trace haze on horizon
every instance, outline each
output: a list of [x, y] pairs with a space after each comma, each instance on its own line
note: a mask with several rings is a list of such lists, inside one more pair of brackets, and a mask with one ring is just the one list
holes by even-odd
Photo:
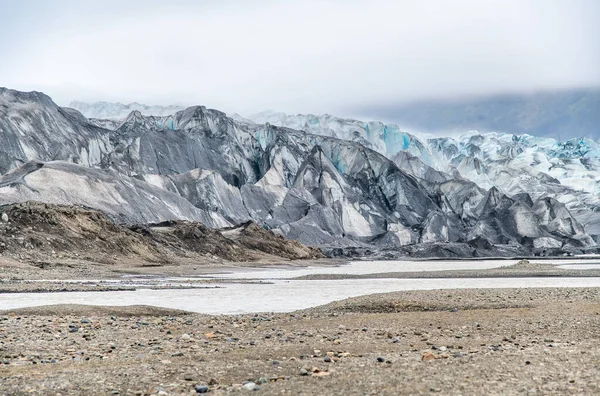
[[44, 91], [64, 106], [72, 100], [136, 102], [151, 104], [201, 104], [214, 108], [246, 114], [271, 109], [293, 113], [326, 113], [355, 116], [381, 106], [427, 99], [461, 98], [465, 96], [600, 86], [600, 2], [595, 0], [521, 0], [323, 1], [281, 2], [264, 0], [248, 2], [239, 0], [212, 1], [86, 1], [7, 0], [0, 3], [0, 50], [7, 61], [0, 63], [0, 85], [15, 89]]

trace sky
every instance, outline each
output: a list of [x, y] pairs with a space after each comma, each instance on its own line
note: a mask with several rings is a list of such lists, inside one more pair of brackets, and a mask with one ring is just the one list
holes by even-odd
[[142, 1], [0, 0], [0, 86], [26, 91], [35, 90], [47, 93], [63, 106], [72, 100], [136, 102], [151, 104], [204, 105], [226, 111], [247, 114], [269, 109], [294, 113], [328, 113], [344, 115], [380, 103], [396, 103], [502, 93], [600, 86], [600, 0], [394, 0], [297, 1], [239, 0], [203, 1]]

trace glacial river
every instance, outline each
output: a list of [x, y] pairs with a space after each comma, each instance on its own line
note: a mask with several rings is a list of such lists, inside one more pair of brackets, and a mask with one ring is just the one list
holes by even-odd
[[[311, 274], [360, 274], [417, 271], [480, 269], [492, 268], [514, 264], [517, 260], [483, 260], [479, 261], [361, 261], [338, 267], [318, 267], [266, 269], [243, 269], [233, 272], [208, 276], [212, 278], [223, 279], [222, 283], [197, 285], [217, 288], [154, 290], [143, 288], [132, 291], [31, 293], [18, 293], [0, 294], [0, 310], [32, 306], [60, 304], [79, 304], [116, 306], [137, 305], [149, 305], [179, 309], [208, 314], [236, 314], [256, 312], [287, 312], [312, 307], [347, 298], [369, 294], [408, 290], [484, 288], [580, 287], [600, 287], [600, 277], [477, 278], [427, 279], [391, 279], [298, 280], [286, 279]], [[574, 259], [553, 262], [567, 268], [577, 267], [598, 268], [600, 259]], [[197, 278], [165, 278], [164, 282], [192, 281]], [[232, 279], [254, 279], [253, 283], [227, 283]], [[119, 282], [123, 284], [136, 284], [136, 278], [127, 278]], [[533, 262], [550, 263], [548, 259]]]

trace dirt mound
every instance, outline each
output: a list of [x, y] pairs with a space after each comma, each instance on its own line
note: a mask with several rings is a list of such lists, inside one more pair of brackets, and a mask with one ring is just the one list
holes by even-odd
[[277, 235], [271, 231], [264, 229], [253, 222], [248, 222], [236, 228], [223, 232], [229, 237], [249, 249], [261, 251], [265, 253], [290, 259], [301, 258], [311, 259], [312, 258], [321, 258], [326, 256], [318, 249], [309, 247], [297, 241], [285, 239], [282, 235]]
[[322, 257], [322, 253], [318, 250], [307, 247], [295, 241], [289, 241], [266, 230], [253, 223], [223, 232], [209, 228], [199, 223], [183, 221], [169, 221], [158, 224], [140, 225], [129, 227], [117, 224], [104, 214], [98, 211], [80, 207], [56, 205], [36, 202], [0, 206], [0, 255], [33, 263], [43, 268], [45, 261], [69, 258], [101, 263], [113, 263], [117, 260], [127, 258], [150, 264], [173, 263], [183, 259], [189, 259], [201, 263], [207, 259], [219, 259], [231, 261], [256, 261], [268, 255], [290, 259], [306, 259]]

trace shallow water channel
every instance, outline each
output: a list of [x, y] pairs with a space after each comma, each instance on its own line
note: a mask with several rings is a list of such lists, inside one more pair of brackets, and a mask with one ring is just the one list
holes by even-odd
[[[236, 314], [256, 312], [287, 312], [316, 306], [346, 298], [369, 294], [408, 290], [487, 288], [575, 287], [600, 287], [600, 277], [477, 278], [425, 279], [390, 279], [296, 280], [290, 278], [313, 274], [361, 274], [416, 271], [480, 269], [492, 268], [514, 264], [516, 260], [483, 260], [479, 261], [361, 261], [338, 267], [319, 267], [264, 269], [251, 269], [243, 268], [238, 271], [208, 276], [224, 281], [207, 285], [199, 283], [195, 286], [208, 286], [212, 288], [154, 290], [143, 288], [132, 291], [30, 293], [16, 293], [0, 294], [0, 310], [32, 306], [60, 304], [81, 304], [119, 306], [134, 305], [150, 305], [209, 314]], [[574, 259], [569, 261], [563, 260], [558, 264], [566, 266], [596, 266], [599, 260], [582, 260]], [[197, 278], [164, 278], [165, 282], [174, 283], [193, 280]], [[254, 279], [252, 283], [227, 283], [232, 279]], [[137, 284], [134, 278], [123, 279], [122, 284]], [[549, 259], [534, 262], [549, 263]]]

